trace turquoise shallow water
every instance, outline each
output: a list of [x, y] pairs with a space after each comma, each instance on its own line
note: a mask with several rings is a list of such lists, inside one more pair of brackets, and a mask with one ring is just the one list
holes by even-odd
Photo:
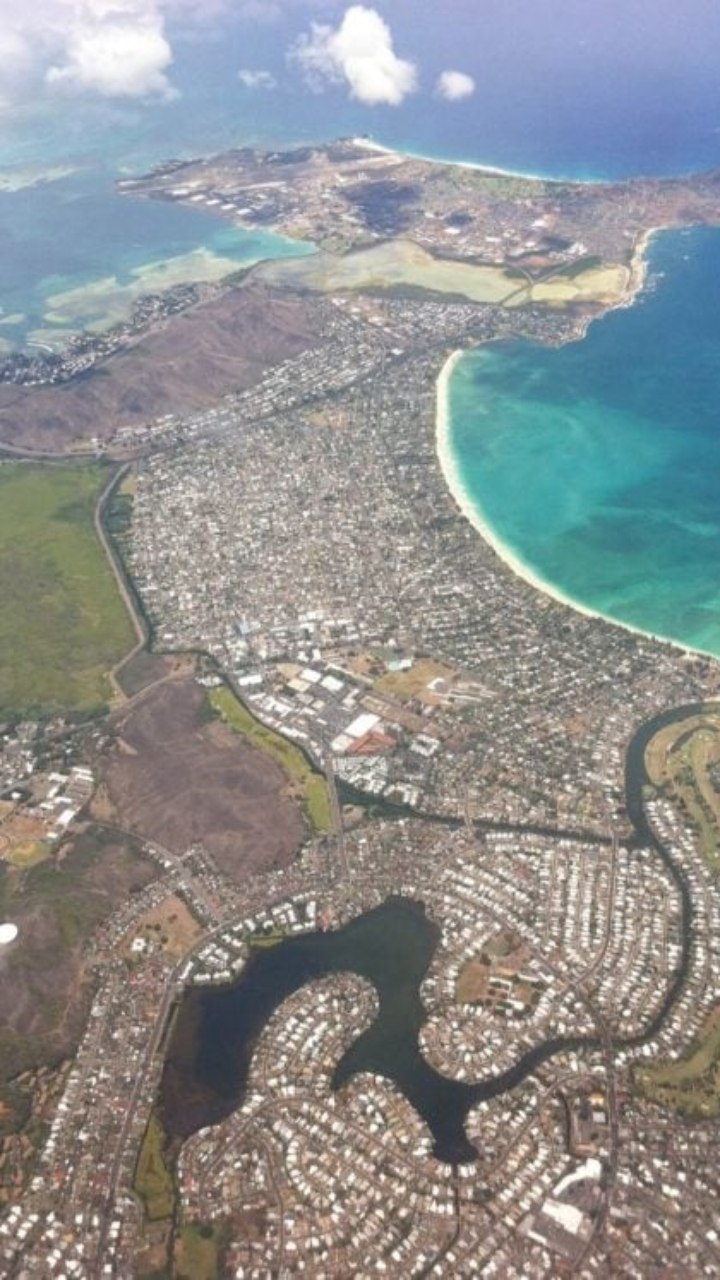
[[614, 312], [592, 325], [584, 340], [555, 350], [520, 342], [492, 346], [466, 356], [457, 367], [450, 389], [451, 426], [450, 443], [466, 493], [499, 538], [539, 576], [581, 604], [653, 633], [720, 655], [720, 234], [716, 229], [661, 233], [651, 244], [649, 289], [633, 307]]
[[[58, 345], [62, 345], [70, 332], [114, 319], [110, 309], [116, 287], [129, 286], [138, 272], [201, 250], [223, 260], [225, 273], [260, 259], [298, 256], [312, 251], [312, 246], [290, 241], [269, 231], [240, 229], [207, 213], [177, 205], [116, 195], [109, 176], [84, 171], [48, 184], [0, 194], [0, 340], [19, 348], [52, 325], [47, 314], [52, 311], [54, 297], [66, 290], [85, 290], [94, 285], [70, 324], [57, 326]], [[186, 279], [203, 279], [202, 271], [190, 263]]]
[[[23, 317], [0, 327], [0, 348], [48, 339], [47, 329], [65, 322], [46, 303], [57, 289], [84, 290], [109, 278], [111, 290], [139, 268], [203, 249], [240, 262], [288, 253], [286, 242], [248, 232], [233, 233], [197, 210], [135, 204], [112, 195], [113, 178], [143, 171], [160, 160], [245, 145], [278, 146], [367, 132], [386, 144], [445, 159], [468, 160], [551, 176], [617, 177], [640, 173], [672, 174], [720, 165], [720, 88], [716, 51], [720, 37], [720, 10], [713, 0], [609, 0], [600, 6], [571, 0], [523, 0], [480, 7], [476, 0], [456, 0], [449, 6], [383, 0], [382, 15], [391, 27], [399, 54], [418, 63], [421, 84], [401, 105], [368, 107], [348, 93], [348, 85], [332, 83], [321, 94], [310, 90], [286, 54], [311, 20], [309, 5], [216, 4], [201, 24], [186, 21], [200, 6], [161, 5], [174, 58], [170, 73], [175, 95], [164, 101], [53, 93], [29, 82], [15, 101], [4, 102], [0, 130], [0, 318]], [[476, 93], [463, 101], [442, 102], [432, 89], [436, 75], [455, 67], [475, 77]], [[45, 171], [59, 166], [73, 170], [69, 177], [16, 191], [6, 190], [30, 170]], [[277, 84], [273, 92], [251, 90], [237, 78], [240, 67], [268, 70]], [[102, 298], [96, 288], [72, 326], [103, 320]], [[341, 9], [325, 4], [322, 21], [337, 22]]]
[[[73, 174], [54, 182], [0, 193], [0, 350], [30, 342], [66, 337], [50, 300], [61, 290], [88, 292], [72, 323], [97, 323], [105, 300], [93, 285], [108, 279], [110, 296], [145, 267], [205, 249], [235, 264], [305, 250], [264, 233], [235, 231], [205, 213], [114, 196], [112, 181], [168, 157], [244, 145], [276, 146], [368, 131], [380, 142], [439, 157], [470, 160], [554, 176], [603, 177], [686, 172], [720, 165], [720, 81], [717, 71], [720, 8], [710, 0], [609, 0], [601, 5], [552, 0], [478, 6], [477, 0], [457, 0], [449, 7], [385, 0], [382, 9], [401, 55], [418, 61], [421, 87], [399, 107], [365, 107], [337, 83], [320, 95], [307, 90], [285, 53], [310, 20], [304, 5], [274, 5], [274, 22], [251, 21], [258, 5], [224, 5], [225, 16], [190, 31], [181, 13], [167, 26], [176, 59], [170, 72], [177, 95], [164, 103], [34, 93], [4, 113], [0, 133], [0, 183], [18, 169], [69, 166]], [[498, 530], [540, 573], [585, 603], [641, 626], [720, 652], [718, 600], [717, 434], [720, 251], [717, 233], [660, 237], [652, 252], [657, 287], [640, 305], [594, 326], [584, 343], [555, 353], [520, 344], [484, 352], [458, 370], [453, 389], [456, 445], [469, 489]], [[473, 74], [477, 93], [463, 102], [442, 103], [433, 92], [434, 77], [449, 66]], [[252, 92], [237, 79], [242, 66], [270, 70], [278, 83], [274, 92]]]

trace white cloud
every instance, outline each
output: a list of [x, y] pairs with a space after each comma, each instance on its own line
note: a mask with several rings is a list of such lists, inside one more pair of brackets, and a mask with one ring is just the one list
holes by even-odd
[[458, 101], [469, 97], [474, 94], [476, 86], [473, 77], [463, 72], [452, 70], [446, 70], [439, 77], [436, 83], [436, 92], [438, 96], [448, 101]]
[[89, 92], [112, 98], [169, 97], [173, 92], [167, 75], [174, 57], [165, 29], [166, 12], [176, 6], [176, 0], [0, 0], [3, 16], [0, 37], [0, 94], [13, 101], [37, 94], [41, 85], [73, 92]]
[[3, 75], [14, 78], [21, 75], [29, 69], [32, 64], [33, 58], [31, 46], [21, 30], [2, 26], [0, 30], [0, 65]]
[[290, 51], [290, 60], [300, 67], [307, 84], [317, 91], [329, 84], [348, 84], [352, 97], [368, 105], [386, 104], [396, 106], [417, 88], [417, 69], [413, 63], [398, 57], [394, 50], [391, 30], [376, 10], [362, 5], [351, 5], [337, 28], [313, 21], [310, 33], [302, 35]]
[[19, 24], [14, 24], [11, 17], [10, 21], [4, 21], [0, 27], [0, 108], [9, 107], [16, 95], [21, 95], [28, 80], [32, 79], [35, 59], [31, 40]]
[[266, 70], [257, 70], [244, 68], [238, 71], [238, 79], [243, 86], [250, 89], [271, 90], [277, 88], [277, 81], [274, 75], [270, 72]]
[[75, 91], [92, 91], [104, 96], [123, 97], [169, 96], [171, 89], [166, 73], [173, 59], [172, 50], [164, 32], [163, 18], [153, 3], [145, 3], [141, 0], [130, 0], [114, 5], [93, 1], [79, 6], [65, 42], [61, 59], [47, 68], [45, 79], [49, 86], [59, 85]]
[[38, 102], [44, 94], [74, 93], [101, 96], [111, 100], [167, 99], [173, 95], [171, 76], [173, 57], [172, 41], [184, 41], [217, 36], [226, 21], [270, 23], [297, 9], [318, 13], [337, 7], [338, 0], [0, 0], [0, 115], [10, 111], [14, 105]]

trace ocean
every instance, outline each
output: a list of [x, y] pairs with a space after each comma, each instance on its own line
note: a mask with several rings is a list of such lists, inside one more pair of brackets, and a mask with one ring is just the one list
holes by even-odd
[[85, 329], [103, 329], [126, 318], [138, 297], [184, 281], [217, 280], [242, 266], [262, 259], [298, 256], [312, 251], [312, 246], [290, 241], [269, 231], [236, 229], [218, 218], [177, 205], [117, 195], [112, 180], [97, 171], [85, 170], [52, 181], [0, 194], [0, 253], [2, 261], [0, 293], [0, 352], [16, 349], [61, 349], [72, 334]]
[[[312, 17], [312, 9], [298, 4], [267, 5], [268, 22], [249, 21], [261, 5], [234, 6], [218, 25], [167, 27], [176, 58], [170, 73], [177, 97], [158, 105], [95, 98], [31, 99], [4, 113], [0, 129], [0, 352], [33, 343], [56, 347], [83, 326], [102, 327], [127, 314], [138, 292], [180, 279], [214, 278], [225, 269], [262, 258], [311, 251], [272, 235], [232, 229], [206, 213], [117, 196], [112, 183], [164, 159], [245, 145], [278, 146], [366, 133], [381, 143], [432, 157], [463, 160], [552, 177], [621, 179], [634, 174], [672, 175], [720, 166], [720, 7], [712, 0], [604, 0], [486, 0], [453, 0], [451, 5], [408, 5], [406, 0], [377, 0], [400, 53], [420, 67], [420, 88], [398, 107], [365, 107], [336, 84], [317, 94], [304, 87], [285, 54]], [[720, 591], [717, 581], [720, 523], [715, 480], [720, 451], [720, 309], [720, 232], [665, 233], [652, 241], [649, 288], [636, 305], [592, 325], [584, 341], [555, 352], [523, 343], [486, 349], [461, 362], [452, 384], [452, 446], [468, 492], [498, 536], [540, 576], [582, 603], [638, 626], [720, 654]], [[449, 66], [473, 75], [476, 93], [464, 102], [441, 102], [433, 92], [434, 78]], [[237, 78], [241, 67], [268, 71], [277, 83], [273, 91], [247, 89]], [[328, 3], [321, 10], [322, 21], [337, 22], [342, 8]]]
[[450, 387], [450, 447], [465, 494], [496, 536], [534, 575], [586, 607], [649, 632], [720, 655], [720, 326], [716, 301], [720, 287], [720, 231], [712, 228], [659, 233], [650, 243], [648, 287], [633, 306], [612, 312], [591, 325], [584, 339], [559, 348], [544, 348], [525, 342], [498, 343], [465, 356], [456, 367]]
[[[452, 6], [408, 6], [405, 0], [381, 0], [378, 7], [391, 27], [397, 52], [419, 67], [419, 87], [398, 106], [369, 107], [349, 97], [345, 85], [328, 85], [322, 94], [310, 91], [286, 55], [313, 14], [303, 5], [269, 5], [267, 22], [243, 19], [244, 6], [202, 26], [167, 25], [176, 60], [169, 72], [176, 97], [156, 104], [89, 96], [49, 99], [40, 93], [2, 112], [0, 128], [0, 351], [34, 342], [57, 347], [82, 326], [102, 327], [127, 314], [137, 294], [171, 279], [215, 278], [224, 268], [304, 250], [271, 235], [232, 230], [204, 212], [131, 202], [114, 194], [113, 181], [173, 156], [191, 156], [244, 144], [274, 146], [368, 133], [382, 143], [432, 157], [465, 160], [537, 174], [588, 179], [643, 173], [667, 174], [707, 168], [720, 162], [720, 80], [713, 51], [720, 46], [720, 11], [706, 0], [686, 0], [681, 12], [667, 0], [607, 0], [600, 15], [578, 0], [489, 0], [481, 14], [474, 0], [452, 0]], [[463, 101], [442, 102], [432, 89], [436, 75], [451, 66], [474, 76], [475, 95]], [[269, 72], [277, 84], [273, 91], [246, 88], [237, 77], [241, 67]], [[333, 21], [333, 5], [323, 15]]]

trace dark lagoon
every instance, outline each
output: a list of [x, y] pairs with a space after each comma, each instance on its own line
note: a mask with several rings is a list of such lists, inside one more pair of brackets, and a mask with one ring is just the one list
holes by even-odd
[[189, 989], [183, 1000], [169, 1047], [160, 1092], [159, 1113], [169, 1141], [182, 1141], [200, 1129], [224, 1119], [242, 1104], [253, 1050], [260, 1032], [283, 1000], [306, 984], [333, 973], [353, 973], [373, 983], [380, 1001], [377, 1016], [336, 1065], [331, 1086], [337, 1090], [358, 1073], [373, 1072], [393, 1081], [429, 1127], [434, 1140], [433, 1155], [442, 1162], [453, 1164], [472, 1162], [479, 1154], [464, 1133], [467, 1113], [477, 1102], [503, 1093], [516, 1086], [555, 1053], [596, 1044], [589, 1038], [551, 1037], [523, 1055], [513, 1067], [499, 1075], [474, 1084], [448, 1079], [428, 1064], [419, 1050], [418, 1033], [427, 1016], [418, 992], [440, 938], [440, 928], [428, 918], [422, 904], [395, 896], [337, 931], [309, 933], [256, 952], [237, 981], [222, 987]]
[[464, 1119], [477, 1094], [475, 1087], [448, 1079], [431, 1068], [419, 1052], [418, 1035], [426, 1015], [418, 992], [439, 940], [441, 931], [427, 916], [422, 905], [403, 898], [393, 898], [334, 932], [312, 932], [255, 952], [238, 981], [220, 988], [190, 990], [184, 999], [170, 1046], [161, 1088], [161, 1113], [168, 1136], [182, 1139], [209, 1123], [217, 1122], [241, 1105], [255, 1041], [282, 1001], [306, 984], [334, 973], [354, 973], [374, 984], [379, 998], [379, 1012], [370, 1027], [357, 1038], [335, 1068], [332, 1084], [338, 1089], [359, 1072], [376, 1072], [395, 1082], [432, 1130], [437, 1158], [454, 1163], [476, 1159], [477, 1153], [465, 1136]]
[[[392, 1080], [426, 1123], [434, 1139], [433, 1155], [442, 1162], [453, 1164], [472, 1162], [480, 1155], [467, 1138], [464, 1121], [473, 1105], [514, 1089], [555, 1054], [601, 1047], [599, 1037], [548, 1034], [504, 1072], [470, 1084], [445, 1077], [428, 1064], [419, 1050], [419, 1033], [427, 1015], [419, 991], [440, 939], [440, 927], [429, 918], [422, 903], [395, 895], [336, 931], [306, 933], [267, 948], [258, 948], [237, 981], [221, 987], [189, 988], [184, 994], [170, 1038], [157, 1109], [171, 1145], [176, 1147], [197, 1130], [221, 1121], [242, 1105], [255, 1043], [266, 1024], [285, 999], [305, 985], [334, 973], [353, 973], [373, 983], [380, 1004], [374, 1022], [358, 1036], [335, 1067], [331, 1086], [337, 1090], [359, 1073], [372, 1072]], [[683, 989], [690, 962], [693, 916], [692, 894], [685, 875], [648, 825], [641, 798], [647, 778], [643, 756], [650, 737], [668, 722], [683, 718], [694, 709], [681, 706], [641, 726], [628, 747], [626, 771], [626, 804], [641, 843], [653, 847], [674, 881], [682, 906], [682, 955], [657, 1009], [640, 1034], [611, 1041], [614, 1048], [637, 1048], [656, 1036]]]

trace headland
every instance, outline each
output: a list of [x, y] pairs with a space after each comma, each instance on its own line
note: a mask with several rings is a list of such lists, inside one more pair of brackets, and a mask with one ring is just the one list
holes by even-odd
[[[213, 362], [211, 347], [228, 345], [214, 317], [248, 310], [243, 293], [262, 284], [267, 306], [292, 304], [312, 310], [312, 294], [340, 293], [474, 304], [484, 341], [497, 336], [525, 336], [552, 345], [582, 337], [590, 322], [613, 308], [630, 304], [644, 286], [646, 246], [655, 227], [720, 222], [720, 189], [716, 173], [676, 179], [641, 179], [619, 183], [563, 182], [453, 163], [422, 160], [355, 139], [285, 151], [235, 150], [205, 159], [167, 162], [143, 177], [124, 179], [117, 187], [123, 198], [161, 201], [201, 212], [246, 232], [279, 234], [298, 245], [315, 245], [320, 252], [296, 261], [272, 259], [227, 277], [213, 260], [214, 284], [187, 283], [173, 270], [165, 290], [153, 276], [151, 295], [135, 297], [133, 315], [107, 331], [82, 333], [64, 350], [7, 353], [0, 365], [0, 440], [9, 446], [56, 452], [103, 447], [121, 431], [143, 434], [148, 425], [207, 403], [207, 368], [193, 356], [199, 341]], [[238, 383], [223, 351], [212, 393], [222, 394]], [[128, 366], [139, 383], [138, 395], [127, 397], [114, 384], [126, 380]], [[71, 292], [65, 295], [64, 307], [76, 317], [87, 303]], [[178, 353], [180, 373], [167, 376], [168, 352]], [[169, 390], [157, 395], [146, 384], [158, 382]], [[83, 389], [79, 400], [72, 385], [82, 379]]]
[[[317, 229], [335, 260], [411, 240], [433, 259], [517, 272], [517, 307], [426, 290], [421, 297], [361, 282], [328, 290], [269, 285], [259, 268], [212, 300], [158, 323], [152, 334], [64, 387], [7, 387], [2, 424], [66, 446], [105, 426], [94, 448], [133, 454], [135, 466], [116, 512], [122, 558], [159, 652], [121, 675], [127, 706], [78, 740], [83, 800], [93, 818], [75, 880], [85, 906], [98, 836], [136, 840], [144, 864], [123, 870], [118, 906], [83, 954], [97, 976], [91, 1017], [33, 1176], [14, 1195], [0, 1249], [5, 1272], [155, 1274], [205, 1248], [204, 1275], [257, 1271], [474, 1275], [480, 1269], [611, 1274], [634, 1222], [632, 1267], [641, 1275], [658, 1253], [680, 1274], [692, 1247], [701, 1271], [713, 1273], [706, 1225], [717, 1196], [713, 1130], [644, 1107], [633, 1076], [700, 1039], [718, 1001], [719, 898], [705, 850], [718, 850], [717, 805], [704, 849], [667, 785], [687, 795], [687, 757], [658, 745], [657, 793], [637, 766], [638, 727], [676, 705], [696, 707], [692, 757], [701, 763], [690, 816], [706, 813], [702, 797], [720, 755], [716, 708], [720, 665], [568, 607], [513, 572], [458, 511], [436, 462], [451, 363], [435, 386], [446, 353], [521, 335], [549, 355], [582, 350], [576, 340], [607, 307], [600, 301], [554, 305], [530, 296], [535, 287], [612, 268], [629, 272], [638, 236], [672, 219], [718, 220], [717, 188], [700, 182], [571, 188], [387, 157], [340, 144], [301, 153], [241, 154], [154, 174], [146, 195], [211, 204], [218, 215]], [[395, 1064], [373, 1054], [350, 1079], [333, 1074], [371, 1028], [378, 997], [360, 971], [326, 974], [276, 1007], [251, 1043], [247, 1089], [219, 1124], [203, 1125], [179, 1147], [166, 1142], [156, 1104], [169, 1033], [186, 987], [208, 988], [206, 1006], [243, 973], [272, 968], [273, 949], [291, 935], [316, 935], [312, 947], [342, 946], [344, 928], [396, 897], [420, 904], [440, 938], [426, 971], [395, 989], [405, 1015], [418, 996], [426, 1013], [412, 1043], [438, 1079], [479, 1089], [463, 1123], [478, 1160], [439, 1163], [417, 1094], [400, 1092]], [[327, 794], [322, 823], [301, 825], [295, 751]], [[8, 779], [23, 778], [39, 753], [20, 724], [3, 739]], [[669, 1148], [653, 1190], [662, 1236], [639, 1237], [660, 1124]], [[51, 892], [76, 862], [47, 848], [37, 887]], [[700, 1189], [696, 1225], [676, 1211], [690, 1180]], [[247, 762], [248, 729], [278, 765]], [[286, 838], [266, 870], [274, 836], [282, 798]], [[300, 857], [289, 848], [298, 827], [307, 832]], [[249, 839], [249, 809], [264, 793]], [[17, 1017], [17, 987], [4, 993]]]

